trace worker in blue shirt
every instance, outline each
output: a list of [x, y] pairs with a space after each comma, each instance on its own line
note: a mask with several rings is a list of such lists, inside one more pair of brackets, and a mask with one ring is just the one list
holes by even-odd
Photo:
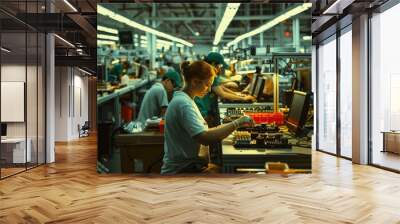
[[173, 91], [180, 88], [182, 84], [181, 76], [176, 72], [171, 70], [164, 74], [161, 82], [156, 82], [146, 93], [143, 99], [140, 109], [138, 117], [138, 121], [139, 121], [144, 125], [147, 119], [154, 117], [154, 116], [159, 117], [163, 117], [165, 113], [168, 103], [169, 95], [172, 95]]
[[225, 138], [237, 128], [254, 124], [253, 120], [247, 116], [243, 116], [229, 123], [224, 124], [214, 128], [208, 128], [207, 124], [194, 101], [194, 97], [202, 97], [209, 93], [216, 74], [212, 66], [204, 61], [196, 61], [191, 63], [187, 62], [182, 63], [181, 70], [184, 77], [185, 83], [183, 90], [175, 92], [174, 96], [168, 106], [165, 118], [164, 150], [163, 165], [161, 170], [161, 174], [194, 173], [210, 171], [211, 166], [209, 166], [208, 161], [199, 157], [200, 144], [207, 145], [220, 141]]

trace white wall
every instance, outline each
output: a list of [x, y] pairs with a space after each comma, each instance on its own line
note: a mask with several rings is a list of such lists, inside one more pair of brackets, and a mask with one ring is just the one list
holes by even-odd
[[88, 122], [88, 78], [83, 76], [84, 74], [75, 68], [69, 67], [56, 67], [56, 85], [55, 104], [56, 128], [55, 141], [68, 141], [79, 138], [78, 128], [78, 124], [82, 126], [86, 120]]
[[69, 104], [68, 102], [69, 98], [68, 94], [69, 90], [69, 78], [68, 73], [69, 69], [66, 67], [56, 67], [55, 70], [55, 98], [55, 141], [68, 141], [68, 119], [69, 115], [68, 110]]
[[315, 115], [317, 114], [316, 101], [317, 97], [317, 93], [316, 89], [317, 87], [316, 80], [317, 82], [316, 75], [317, 71], [316, 60], [317, 57], [316, 56], [317, 50], [315, 45], [312, 45], [312, 80], [312, 91], [314, 95], [313, 99], [314, 111], [314, 120], [313, 124], [314, 129], [312, 139], [312, 150], [316, 150], [316, 122], [317, 118]]
[[[26, 69], [25, 65], [14, 64], [11, 64], [7, 65], [2, 65], [1, 68], [1, 81], [14, 81], [25, 82], [25, 76], [26, 72], [25, 69]], [[11, 123], [7, 123], [7, 136], [10, 137], [25, 137], [25, 123], [23, 122], [19, 122], [13, 123], [15, 122]], [[7, 108], [1, 108], [1, 110], [7, 110]]]
[[76, 74], [76, 72], [79, 72], [79, 74], [83, 74], [78, 70], [75, 70], [74, 81], [73, 86], [74, 84], [74, 88], [73, 96], [71, 96], [74, 100], [73, 104], [75, 108], [72, 108], [72, 115], [73, 119], [71, 121], [71, 128], [72, 126], [71, 132], [72, 138], [77, 138], [79, 137], [78, 128], [77, 129], [78, 123], [81, 127], [83, 125], [85, 121], [88, 121], [88, 78]]
[[[12, 138], [24, 138], [26, 134], [31, 141], [31, 148], [32, 162], [36, 162], [37, 157], [40, 163], [44, 163], [44, 127], [45, 123], [44, 116], [44, 83], [42, 69], [39, 65], [38, 72], [36, 65], [34, 66], [22, 64], [3, 64], [1, 67], [1, 81], [12, 81], [25, 82], [26, 84], [27, 95], [26, 100], [26, 107], [22, 110], [26, 110], [27, 118], [26, 122], [7, 122], [7, 137]], [[1, 108], [1, 110], [8, 110], [11, 108]], [[38, 152], [40, 156], [36, 156]], [[27, 83], [25, 79], [27, 76]]]

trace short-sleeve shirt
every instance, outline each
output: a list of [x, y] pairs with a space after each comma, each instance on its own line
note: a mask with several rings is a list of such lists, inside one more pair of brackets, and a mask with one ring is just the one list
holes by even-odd
[[162, 108], [168, 106], [168, 98], [167, 93], [164, 87], [161, 83], [157, 82], [147, 91], [143, 99], [140, 109], [138, 117], [138, 121], [139, 121], [143, 124], [145, 123], [148, 118], [152, 118], [154, 116], [160, 117]]
[[112, 67], [112, 68], [109, 72], [108, 76], [108, 80], [107, 81], [115, 82], [118, 81], [119, 78], [121, 74], [123, 69], [121, 63], [120, 65], [119, 63]]
[[[201, 113], [204, 118], [208, 116], [208, 115], [211, 110], [212, 102], [218, 99], [214, 92], [212, 91], [203, 96], [204, 97], [195, 97], [195, 102]], [[221, 85], [221, 78], [218, 76], [216, 76], [212, 84], [212, 88], [216, 87], [220, 85]]]
[[185, 167], [192, 162], [198, 160], [200, 145], [194, 138], [197, 135], [207, 130], [208, 129], [207, 124], [197, 107], [194, 101], [184, 91], [176, 91], [168, 107], [165, 118], [164, 150], [163, 165], [161, 171], [162, 174], [174, 174]]

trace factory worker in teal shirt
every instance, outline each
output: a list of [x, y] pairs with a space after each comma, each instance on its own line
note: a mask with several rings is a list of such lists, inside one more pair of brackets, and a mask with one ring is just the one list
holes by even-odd
[[160, 174], [197, 173], [211, 171], [211, 167], [216, 168], [199, 156], [200, 144], [207, 145], [220, 141], [225, 138], [236, 129], [243, 126], [251, 126], [255, 123], [249, 116], [243, 116], [238, 119], [214, 128], [208, 128], [207, 124], [200, 112], [193, 99], [196, 97], [201, 97], [205, 95], [210, 91], [215, 75], [215, 69], [209, 64], [203, 61], [196, 61], [191, 63], [187, 62], [182, 63], [181, 70], [184, 77], [185, 83], [183, 90], [175, 92], [174, 96], [167, 109], [165, 119], [165, 132], [163, 165]]

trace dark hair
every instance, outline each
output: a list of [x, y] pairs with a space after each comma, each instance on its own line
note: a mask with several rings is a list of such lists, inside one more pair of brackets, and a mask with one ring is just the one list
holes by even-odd
[[262, 69], [261, 68], [260, 66], [256, 66], [256, 73], [260, 74]]
[[162, 81], [169, 80], [170, 80], [173, 86], [176, 87], [176, 83], [175, 80], [172, 79], [164, 75], [162, 78]]
[[185, 61], [181, 63], [181, 72], [186, 82], [187, 82], [195, 78], [202, 80], [206, 80], [216, 75], [216, 71], [215, 70], [211, 65], [204, 61], [195, 61], [193, 62]]

